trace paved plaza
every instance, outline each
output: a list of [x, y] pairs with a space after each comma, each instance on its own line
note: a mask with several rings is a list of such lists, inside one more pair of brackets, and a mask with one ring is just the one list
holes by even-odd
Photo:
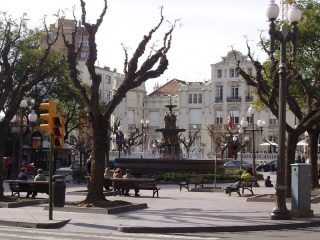
[[[59, 227], [67, 221], [70, 221], [60, 229], [65, 231], [88, 232], [102, 232], [109, 230], [128, 232], [157, 233], [204, 232], [240, 231], [282, 229], [315, 226], [320, 226], [320, 204], [312, 204], [310, 209], [314, 210], [314, 217], [310, 218], [293, 218], [290, 220], [270, 220], [270, 214], [275, 204], [274, 202], [264, 202], [246, 201], [251, 196], [249, 191], [245, 191], [245, 196], [239, 197], [236, 193], [232, 193], [231, 197], [220, 190], [195, 192], [184, 189], [180, 192], [177, 184], [160, 184], [159, 198], [152, 198], [152, 191], [140, 190], [141, 197], [108, 196], [107, 200], [122, 200], [137, 204], [147, 204], [148, 208], [144, 209], [125, 212], [117, 214], [111, 214], [92, 212], [85, 213], [80, 211], [74, 210], [67, 212], [67, 207], [63, 211], [53, 210], [53, 220], [49, 221], [47, 204], [15, 208], [0, 208], [0, 224], [4, 225], [45, 228], [52, 228]], [[71, 194], [77, 191], [86, 190], [86, 184], [75, 184], [71, 181], [67, 185], [67, 190], [66, 201], [70, 202], [83, 200], [85, 196]], [[263, 194], [270, 194], [275, 193], [274, 188], [266, 188], [263, 181], [259, 181], [260, 187], [253, 188], [255, 196]], [[4, 182], [5, 194], [11, 194], [8, 184]], [[38, 194], [37, 198], [49, 198], [44, 194]], [[213, 187], [212, 183], [204, 183], [204, 187]], [[217, 184], [217, 186], [221, 187], [229, 185], [229, 183]], [[271, 175], [271, 180], [275, 183], [275, 175]], [[289, 202], [287, 206], [290, 211], [291, 207]], [[69, 175], [66, 180], [72, 180]]]

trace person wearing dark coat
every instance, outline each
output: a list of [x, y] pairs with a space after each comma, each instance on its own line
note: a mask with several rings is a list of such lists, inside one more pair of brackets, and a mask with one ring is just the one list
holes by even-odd
[[90, 156], [86, 163], [86, 168], [88, 176], [89, 175], [91, 175], [91, 162], [92, 156]]
[[[22, 167], [20, 173], [17, 177], [17, 180], [28, 180], [27, 175], [27, 169], [23, 167], [23, 169]], [[28, 192], [27, 191], [27, 196], [25, 197], [29, 198], [29, 195], [33, 194], [32, 195], [33, 199], [36, 195], [36, 193]]]
[[273, 184], [271, 183], [270, 176], [267, 176], [267, 179], [265, 181], [265, 187], [273, 187]]

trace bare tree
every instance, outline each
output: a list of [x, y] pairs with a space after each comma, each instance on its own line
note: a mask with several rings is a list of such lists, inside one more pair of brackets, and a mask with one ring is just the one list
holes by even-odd
[[93, 203], [97, 201], [106, 201], [105, 197], [103, 193], [103, 182], [104, 158], [107, 148], [105, 143], [110, 140], [108, 138], [109, 120], [111, 115], [116, 107], [122, 100], [128, 91], [137, 87], [149, 79], [156, 78], [163, 74], [167, 68], [169, 63], [167, 57], [167, 53], [171, 47], [172, 35], [176, 25], [176, 21], [171, 25], [169, 29], [164, 35], [162, 46], [158, 49], [153, 49], [148, 55], [145, 61], [139, 66], [138, 62], [145, 52], [147, 45], [152, 38], [153, 34], [160, 28], [164, 20], [161, 7], [161, 16], [160, 21], [155, 28], [145, 35], [129, 61], [127, 49], [124, 48], [125, 55], [124, 68], [124, 72], [125, 76], [123, 81], [106, 107], [102, 112], [99, 106], [99, 88], [101, 81], [101, 76], [96, 73], [94, 65], [97, 59], [97, 54], [96, 35], [102, 22], [107, 10], [107, 0], [104, 0], [104, 6], [100, 15], [94, 24], [91, 24], [86, 21], [86, 9], [84, 0], [80, 0], [81, 4], [82, 14], [81, 20], [84, 27], [88, 34], [89, 50], [89, 55], [86, 63], [92, 82], [90, 96], [82, 86], [78, 78], [76, 64], [77, 66], [77, 57], [81, 50], [82, 45], [78, 46], [75, 35], [79, 32], [77, 21], [75, 23], [71, 42], [67, 38], [62, 27], [62, 36], [64, 40], [64, 44], [67, 49], [68, 59], [69, 73], [74, 85], [79, 91], [88, 109], [93, 131], [93, 155], [91, 175], [90, 181], [88, 185], [88, 194], [83, 203]]
[[189, 155], [190, 149], [194, 142], [197, 136], [197, 135], [201, 130], [201, 128], [195, 128], [193, 129], [189, 128], [187, 137], [185, 137], [181, 132], [179, 135], [179, 140], [178, 138], [179, 143], [183, 144], [187, 151], [187, 157], [189, 160]]

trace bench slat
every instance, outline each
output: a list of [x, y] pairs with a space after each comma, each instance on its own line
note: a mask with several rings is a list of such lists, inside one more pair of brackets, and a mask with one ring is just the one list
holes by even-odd
[[160, 189], [156, 185], [156, 183], [154, 179], [149, 179], [129, 178], [112, 178], [111, 180], [114, 188], [115, 193], [115, 197], [117, 194], [121, 195], [122, 189], [129, 189], [148, 190], [152, 190], [153, 192], [153, 198], [156, 193], [158, 198], [158, 193]]

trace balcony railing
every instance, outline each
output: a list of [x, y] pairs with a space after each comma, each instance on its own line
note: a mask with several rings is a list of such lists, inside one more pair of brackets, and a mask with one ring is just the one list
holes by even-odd
[[215, 101], [216, 103], [223, 102], [223, 97], [221, 96], [217, 97], [215, 97]]
[[253, 96], [246, 96], [245, 98], [245, 102], [249, 102], [253, 101]]
[[231, 97], [227, 97], [227, 102], [241, 102], [241, 97], [237, 96], [233, 96]]
[[269, 124], [268, 129], [277, 129], [279, 127], [278, 124]]

